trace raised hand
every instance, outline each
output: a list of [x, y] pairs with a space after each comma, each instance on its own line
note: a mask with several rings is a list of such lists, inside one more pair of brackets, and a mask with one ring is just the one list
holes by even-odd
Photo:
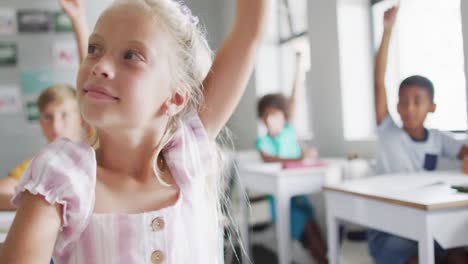
[[72, 20], [75, 19], [79, 18], [83, 16], [85, 11], [84, 5], [84, 1], [82, 0], [59, 0], [60, 5], [64, 11]]
[[84, 4], [84, 0], [59, 0], [59, 3], [63, 10], [69, 17], [72, 23], [73, 29], [77, 43], [78, 50], [79, 52], [80, 62], [82, 62], [87, 54], [88, 42], [88, 38], [89, 36], [86, 19], [86, 13]]
[[399, 7], [400, 6], [396, 5], [391, 8], [387, 10], [384, 14], [384, 28], [386, 29], [390, 29], [394, 26], [399, 8]]

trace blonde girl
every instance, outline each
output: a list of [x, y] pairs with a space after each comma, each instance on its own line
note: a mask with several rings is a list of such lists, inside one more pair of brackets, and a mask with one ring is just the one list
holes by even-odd
[[249, 79], [265, 25], [267, 4], [268, 0], [237, 0], [237, 16], [233, 27], [211, 64], [209, 47], [198, 25], [198, 20], [184, 4], [171, 0], [124, 0], [114, 2], [100, 17], [89, 39], [88, 53], [80, 68], [77, 84], [80, 109], [85, 121], [95, 129], [98, 148], [94, 149], [87, 143], [77, 144], [67, 140], [58, 140], [47, 146], [34, 158], [17, 190], [14, 200], [19, 209], [0, 256], [1, 263], [49, 263], [51, 255], [55, 263], [220, 263], [222, 258], [219, 236], [221, 225], [218, 216], [218, 204], [219, 174], [216, 169], [215, 139], [237, 105]]

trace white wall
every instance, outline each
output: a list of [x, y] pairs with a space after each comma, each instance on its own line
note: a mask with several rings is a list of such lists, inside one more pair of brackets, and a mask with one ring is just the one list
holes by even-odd
[[318, 147], [322, 156], [345, 156], [351, 152], [358, 153], [363, 156], [371, 156], [374, 150], [374, 144], [371, 142], [359, 141], [361, 142], [345, 142], [343, 134], [343, 122], [341, 98], [341, 88], [338, 33], [337, 8], [337, 1], [317, 0], [309, 0], [309, 33], [311, 49], [311, 68], [308, 78], [309, 100], [312, 111], [312, 117], [315, 137], [314, 142]]
[[[465, 76], [467, 76], [468, 78], [468, 2], [466, 1], [461, 1], [462, 22], [462, 27], [464, 39], [464, 45], [465, 63], [464, 62], [465, 69]], [[468, 100], [468, 91], [467, 93], [467, 102]]]

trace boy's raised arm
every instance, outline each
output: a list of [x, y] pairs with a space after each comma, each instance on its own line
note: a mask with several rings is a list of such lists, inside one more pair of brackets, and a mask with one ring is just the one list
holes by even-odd
[[398, 11], [399, 6], [395, 6], [385, 12], [384, 17], [384, 32], [382, 38], [381, 44], [377, 52], [375, 63], [374, 75], [375, 79], [375, 101], [376, 121], [378, 125], [383, 121], [388, 114], [387, 97], [386, 95], [385, 78], [388, 56], [389, 45], [393, 28], [396, 18]]

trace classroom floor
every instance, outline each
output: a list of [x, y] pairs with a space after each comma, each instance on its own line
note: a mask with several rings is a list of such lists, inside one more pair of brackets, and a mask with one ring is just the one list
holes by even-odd
[[341, 261], [340, 263], [347, 264], [372, 264], [374, 263], [370, 257], [368, 253], [367, 242], [354, 242], [346, 240], [345, 240], [342, 248]]
[[[367, 242], [357, 242], [346, 240], [344, 240], [341, 250], [340, 263], [345, 264], [374, 264], [368, 253]], [[275, 264], [268, 260], [265, 259], [272, 259], [268, 255], [269, 252], [276, 252], [276, 244], [275, 234], [273, 228], [269, 228], [269, 229], [256, 234], [253, 236], [252, 241], [257, 247], [257, 255], [256, 253], [254, 264]], [[295, 264], [313, 264], [315, 263], [308, 254], [308, 252], [302, 248], [299, 242], [293, 240], [292, 249], [292, 257]]]
[[[274, 224], [266, 229], [259, 232], [255, 232], [252, 236], [254, 259], [253, 264], [277, 264], [276, 251], [276, 234], [274, 228]], [[340, 263], [345, 264], [374, 264], [368, 253], [367, 241], [361, 242], [356, 242], [344, 239], [341, 249]], [[298, 241], [292, 241], [292, 247], [291, 251], [293, 262], [295, 264], [316, 264]], [[251, 218], [254, 223], [261, 223], [270, 219], [270, 206], [268, 202], [256, 203], [252, 205], [252, 213]], [[317, 194], [310, 197], [312, 202], [313, 202], [319, 226], [324, 234], [326, 229], [325, 220], [325, 210], [323, 198], [322, 194]], [[347, 227], [352, 227], [352, 225]]]

